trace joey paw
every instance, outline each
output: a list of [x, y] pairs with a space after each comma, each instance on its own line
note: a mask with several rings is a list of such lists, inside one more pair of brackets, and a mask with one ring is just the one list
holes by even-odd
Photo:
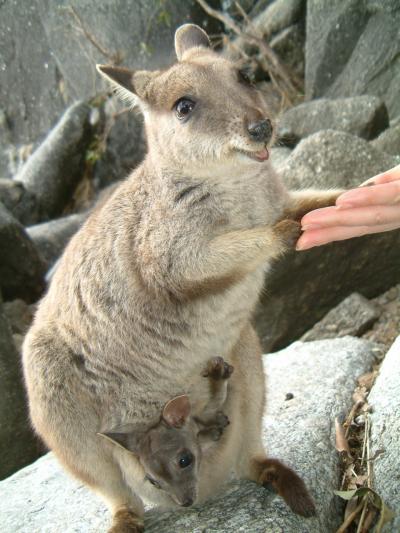
[[222, 357], [217, 356], [212, 358], [208, 361], [207, 366], [205, 370], [202, 375], [203, 377], [207, 377], [215, 380], [226, 379], [230, 377], [234, 370], [233, 366], [226, 362], [224, 360]]

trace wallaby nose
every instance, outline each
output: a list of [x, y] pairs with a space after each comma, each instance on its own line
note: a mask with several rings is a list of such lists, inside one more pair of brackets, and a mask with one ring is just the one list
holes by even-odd
[[272, 133], [272, 125], [270, 119], [264, 119], [259, 121], [250, 123], [248, 126], [248, 131], [252, 140], [260, 142], [267, 142], [271, 139]]
[[193, 499], [191, 498], [186, 498], [182, 503], [181, 505], [184, 507], [191, 507], [189, 506], [193, 505]]

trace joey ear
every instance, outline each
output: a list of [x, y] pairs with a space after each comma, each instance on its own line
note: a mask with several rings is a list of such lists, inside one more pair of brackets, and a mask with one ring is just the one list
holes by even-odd
[[206, 32], [198, 26], [193, 24], [184, 24], [177, 29], [175, 33], [175, 49], [178, 61], [181, 61], [182, 57], [186, 51], [192, 48], [197, 47], [201, 47], [210, 48], [210, 43], [209, 38]]
[[100, 74], [108, 80], [114, 86], [120, 91], [121, 96], [136, 101], [135, 96], [142, 100], [147, 100], [146, 89], [149, 83], [154, 77], [158, 75], [158, 71], [143, 71], [145, 70], [134, 71], [124, 67], [119, 67], [108, 65], [103, 65], [97, 64], [96, 68]]
[[110, 430], [99, 432], [96, 434], [127, 450], [134, 453], [139, 453], [141, 443], [144, 436], [146, 432], [142, 428], [138, 428], [133, 425], [128, 425], [124, 426], [120, 426]]
[[186, 423], [191, 411], [191, 408], [189, 398], [187, 395], [181, 395], [170, 400], [164, 407], [162, 415], [163, 420], [171, 427], [180, 428]]

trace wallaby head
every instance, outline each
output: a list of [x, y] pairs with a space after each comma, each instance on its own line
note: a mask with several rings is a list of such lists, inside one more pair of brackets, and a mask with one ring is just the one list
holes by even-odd
[[176, 504], [186, 507], [191, 505], [195, 502], [197, 495], [198, 472], [201, 459], [201, 450], [197, 440], [198, 430], [197, 425], [190, 416], [191, 408], [188, 396], [183, 395], [170, 400], [164, 407], [161, 418], [158, 424], [149, 429], [137, 427], [130, 424], [122, 426], [100, 433], [101, 436], [105, 437], [136, 455], [139, 459], [145, 471], [145, 480], [169, 495]]
[[175, 46], [178, 62], [164, 71], [132, 71], [126, 68], [98, 65], [98, 71], [119, 88], [120, 93], [139, 106], [144, 114], [150, 156], [154, 149], [162, 165], [166, 161], [169, 169], [174, 167], [203, 175], [221, 165], [235, 166], [255, 161], [262, 162], [268, 159], [268, 146], [272, 137], [271, 117], [261, 96], [251, 83], [245, 71], [213, 51], [206, 33], [198, 26], [187, 24], [177, 29], [175, 36]]

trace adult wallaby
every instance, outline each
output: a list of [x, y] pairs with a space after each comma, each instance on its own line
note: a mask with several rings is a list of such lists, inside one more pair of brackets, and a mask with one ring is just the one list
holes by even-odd
[[126, 424], [140, 428], [153, 426], [168, 399], [185, 393], [190, 395], [193, 415], [203, 413], [210, 392], [200, 374], [207, 361], [217, 353], [234, 366], [224, 410], [231, 422], [216, 445], [217, 450], [202, 459], [196, 503], [215, 492], [233, 473], [262, 483], [270, 481], [296, 512], [309, 516], [315, 508], [300, 478], [280, 462], [266, 459], [261, 442], [261, 420], [264, 401], [264, 382], [258, 340], [249, 323], [270, 261], [292, 247], [299, 234], [298, 217], [314, 207], [334, 204], [336, 193], [288, 193], [268, 162], [268, 147], [272, 139], [271, 119], [263, 101], [242, 70], [210, 49], [207, 34], [195, 25], [184, 25], [176, 31], [175, 44], [178, 62], [166, 70], [153, 72], [106, 66], [98, 67], [143, 113], [149, 148], [145, 160], [106, 202], [95, 210], [67, 247], [24, 343], [23, 364], [33, 427], [68, 470], [107, 500], [114, 517], [112, 532], [142, 531], [143, 507], [139, 494], [164, 504], [173, 504], [170, 497], [144, 480], [145, 471], [135, 455], [97, 435], [99, 431]]

